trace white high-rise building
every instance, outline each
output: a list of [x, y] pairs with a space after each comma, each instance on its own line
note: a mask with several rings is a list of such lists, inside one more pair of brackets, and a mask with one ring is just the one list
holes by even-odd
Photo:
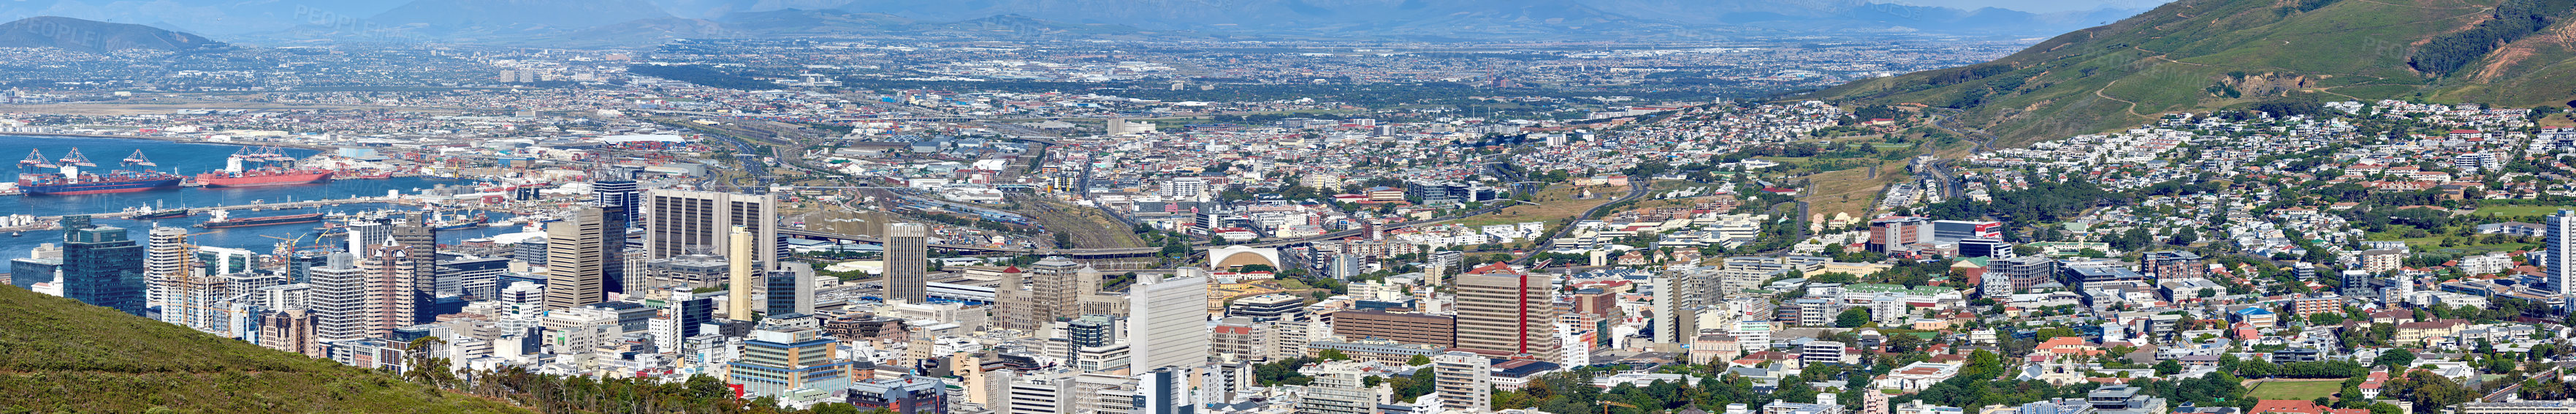
[[[162, 227], [156, 226], [149, 231], [146, 261], [147, 307], [168, 308], [174, 306], [176, 285], [186, 278], [194, 276], [192, 247], [186, 241], [187, 229], [180, 227]], [[166, 318], [164, 322], [181, 323]]]
[[1207, 317], [1208, 278], [1202, 269], [1183, 267], [1170, 276], [1141, 275], [1129, 295], [1129, 319], [1128, 324], [1133, 369], [1138, 372], [1166, 366], [1195, 367], [1205, 362], [1211, 346]]
[[326, 266], [311, 269], [309, 304], [315, 324], [314, 334], [318, 342], [365, 338], [369, 336], [370, 310], [366, 309], [367, 273], [356, 265], [356, 256], [346, 253], [335, 253], [328, 256]]
[[1483, 355], [1461, 351], [1452, 351], [1433, 358], [1435, 392], [1442, 410], [1458, 410], [1470, 412], [1485, 412], [1491, 409], [1491, 391], [1493, 386], [1490, 374], [1491, 361]]

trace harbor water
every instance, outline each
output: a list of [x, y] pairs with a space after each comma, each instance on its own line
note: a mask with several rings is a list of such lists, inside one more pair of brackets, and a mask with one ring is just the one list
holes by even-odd
[[[191, 227], [210, 218], [203, 207], [274, 202], [385, 196], [390, 190], [411, 193], [441, 185], [472, 185], [472, 181], [421, 177], [400, 177], [385, 179], [335, 180], [324, 184], [239, 188], [195, 188], [92, 195], [0, 196], [0, 214], [23, 214], [41, 216], [113, 213], [146, 206], [158, 209], [196, 208], [189, 217], [155, 220], [97, 219], [96, 224], [130, 229], [129, 236], [141, 242], [151, 226], [189, 227], [197, 245], [242, 248], [266, 255], [279, 240], [267, 236], [304, 239], [303, 244], [314, 244], [317, 223], [210, 229]], [[184, 143], [136, 139], [20, 136], [0, 135], [0, 157], [24, 158], [30, 150], [38, 150], [50, 160], [62, 158], [75, 146], [99, 167], [84, 167], [85, 172], [119, 169], [117, 162], [138, 151], [159, 166], [141, 168], [187, 175], [223, 169], [227, 157], [243, 147], [223, 144]], [[28, 252], [43, 243], [60, 243], [62, 232], [49, 230], [0, 235], [0, 271], [7, 269], [7, 259], [27, 257]], [[337, 211], [353, 213], [364, 211], [418, 209], [414, 207], [377, 203], [363, 203], [319, 208], [231, 212], [236, 218]], [[519, 231], [516, 227], [482, 228], [440, 232], [441, 243], [454, 243], [469, 239]], [[285, 154], [301, 158], [318, 154], [315, 150], [285, 149]], [[323, 242], [336, 246], [345, 243], [333, 237]], [[496, 224], [508, 216], [495, 213], [492, 218]]]

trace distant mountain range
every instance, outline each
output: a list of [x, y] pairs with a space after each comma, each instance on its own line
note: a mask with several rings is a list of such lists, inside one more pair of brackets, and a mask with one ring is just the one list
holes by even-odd
[[2395, 99], [2480, 103], [2513, 107], [2569, 105], [2571, 79], [2576, 79], [2576, 13], [2569, 0], [2450, 0], [2395, 3], [2363, 0], [2181, 0], [2109, 25], [2067, 33], [1992, 62], [1854, 82], [1801, 97], [1851, 103], [1917, 104], [1961, 110], [1962, 125], [1984, 127], [2010, 144], [2133, 127], [2165, 113], [2324, 101]]
[[0, 24], [0, 47], [46, 47], [95, 52], [137, 49], [181, 51], [220, 49], [227, 45], [196, 35], [171, 31], [144, 25], [101, 22], [63, 17], [40, 16]]
[[1453, 39], [1594, 40], [1720, 39], [1732, 36], [1875, 33], [1919, 33], [1992, 36], [2043, 36], [2107, 22], [2136, 12], [2122, 9], [2037, 14], [1991, 8], [1968, 10], [1852, 0], [898, 0], [149, 0], [23, 0], [0, 3], [0, 13], [61, 16], [146, 25], [256, 43], [419, 39], [542, 44], [648, 44], [675, 37], [811, 35], [816, 36], [863, 36], [926, 28], [1050, 36], [1196, 35], [1225, 37], [1256, 36], [1449, 40]]

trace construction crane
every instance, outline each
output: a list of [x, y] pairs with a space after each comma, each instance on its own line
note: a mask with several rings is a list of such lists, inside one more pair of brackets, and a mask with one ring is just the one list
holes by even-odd
[[1613, 401], [1604, 400], [1596, 401], [1602, 408], [1602, 414], [1610, 414], [1610, 406], [1616, 406], [1634, 409], [1642, 409], [1635, 405]]

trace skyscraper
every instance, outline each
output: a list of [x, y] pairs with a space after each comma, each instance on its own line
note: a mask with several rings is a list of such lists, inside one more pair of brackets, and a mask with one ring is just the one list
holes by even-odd
[[748, 229], [742, 226], [732, 226], [728, 235], [732, 248], [727, 250], [729, 269], [729, 285], [727, 307], [729, 319], [740, 321], [751, 321], [755, 319], [751, 297], [754, 289], [756, 274], [753, 270], [752, 261], [740, 259], [756, 249], [748, 243], [752, 236]]
[[[731, 251], [731, 240], [725, 233], [734, 226], [743, 226], [753, 234], [753, 254], [749, 259], [766, 269], [778, 257], [777, 236], [774, 227], [774, 200], [772, 196], [703, 191], [655, 189], [644, 194], [646, 241], [646, 253], [650, 258], [657, 259], [692, 253]], [[728, 260], [740, 260], [744, 258], [728, 255]]]
[[357, 256], [347, 253], [334, 253], [328, 256], [324, 265], [310, 270], [310, 290], [309, 303], [316, 341], [330, 341], [366, 338], [371, 336], [368, 327], [365, 273], [356, 266]]
[[631, 180], [605, 180], [591, 183], [595, 194], [595, 204], [600, 207], [622, 207], [623, 217], [611, 217], [611, 219], [623, 223], [632, 223], [641, 209], [641, 195], [637, 181]]
[[400, 299], [410, 304], [407, 314], [400, 316], [413, 321], [404, 325], [432, 322], [434, 317], [417, 305], [430, 303], [439, 296], [438, 283], [437, 237], [424, 218], [417, 214], [409, 214], [402, 224], [392, 226], [388, 229], [391, 244], [402, 247], [402, 255], [400, 266], [395, 267], [396, 276], [405, 279], [402, 284], [407, 288], [407, 292], [398, 293], [406, 297]]
[[1552, 278], [1545, 274], [1521, 272], [1500, 264], [1475, 269], [1456, 278], [1457, 349], [1496, 356], [1526, 356], [1545, 361], [1560, 361], [1553, 325], [1557, 318], [1551, 294]]
[[[167, 310], [174, 298], [176, 286], [184, 278], [193, 276], [195, 260], [192, 253], [193, 247], [186, 242], [187, 229], [177, 227], [156, 227], [147, 230], [148, 240], [145, 268], [147, 290], [146, 297], [146, 307]], [[162, 321], [177, 323], [165, 316]]]
[[1041, 324], [1078, 317], [1082, 314], [1080, 298], [1091, 290], [1083, 285], [1079, 271], [1080, 263], [1061, 256], [1051, 256], [1038, 261], [1025, 270], [1031, 279], [1031, 317]]
[[365, 327], [371, 337], [381, 337], [395, 329], [416, 324], [415, 318], [421, 305], [426, 301], [414, 298], [417, 289], [412, 284], [416, 280], [411, 273], [414, 269], [409, 248], [399, 244], [389, 244], [371, 247], [357, 263], [363, 275]]
[[122, 228], [91, 225], [87, 216], [73, 216], [62, 219], [62, 225], [65, 229], [61, 270], [64, 296], [93, 305], [111, 308], [140, 316], [146, 315], [145, 248], [128, 238], [128, 231]]
[[1137, 384], [1137, 389], [1134, 395], [1133, 414], [1193, 414], [1195, 406], [1188, 396], [1189, 385], [1191, 378], [1188, 368], [1164, 366], [1146, 371], [1133, 377]]
[[1451, 351], [1433, 358], [1435, 393], [1442, 409], [1475, 412], [1491, 411], [1492, 382], [1490, 374], [1491, 361], [1485, 356], [1469, 352]]
[[642, 289], [642, 281], [627, 277], [627, 256], [628, 236], [642, 209], [641, 194], [635, 181], [629, 180], [609, 180], [592, 183], [596, 196], [593, 204], [602, 210], [602, 215], [605, 225], [606, 248], [603, 252], [603, 290], [608, 293], [625, 293], [632, 289]]
[[923, 303], [926, 299], [927, 244], [928, 227], [915, 223], [895, 223], [887, 226], [884, 237], [885, 277], [885, 298], [890, 301], [899, 300], [909, 303]]
[[152, 240], [147, 259], [147, 273], [151, 274], [150, 280], [162, 321], [221, 335], [227, 330], [228, 309], [226, 305], [217, 303], [229, 296], [225, 279], [197, 270], [192, 252], [194, 246], [187, 243], [185, 228], [156, 227], [150, 231]]
[[570, 218], [547, 224], [547, 245], [545, 303], [546, 309], [566, 309], [605, 301], [604, 275], [607, 245], [604, 212], [597, 208], [586, 208], [575, 212]]
[[2571, 281], [2570, 277], [2576, 277], [2576, 210], [2561, 210], [2556, 214], [2548, 217], [2545, 221], [2545, 246], [2542, 265], [2546, 267], [2547, 292], [2566, 297], [2576, 297], [2576, 281]]
[[1181, 268], [1172, 275], [1140, 275], [1135, 285], [1130, 288], [1128, 308], [1130, 312], [1128, 324], [1132, 366], [1138, 371], [1170, 366], [1193, 367], [1205, 362], [1211, 347], [1207, 318], [1208, 277], [1199, 268]]
[[776, 269], [766, 271], [766, 314], [771, 315], [796, 314], [813, 314], [815, 297], [814, 282], [814, 272], [809, 263], [786, 263]]
[[996, 288], [995, 315], [995, 328], [1009, 330], [1014, 329], [1033, 333], [1045, 324], [1039, 322], [1033, 312], [1034, 301], [1032, 293], [1024, 287], [1026, 280], [1023, 272], [1017, 266], [1005, 268], [1000, 275], [1000, 281]]

